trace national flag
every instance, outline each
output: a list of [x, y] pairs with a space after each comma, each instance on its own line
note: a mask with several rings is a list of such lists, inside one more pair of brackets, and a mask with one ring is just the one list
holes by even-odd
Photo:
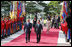
[[13, 1], [11, 1], [10, 8], [10, 14], [11, 20], [13, 17], [13, 3], [12, 5]]
[[10, 16], [12, 20], [12, 3], [10, 6]]
[[15, 1], [13, 1], [13, 17], [14, 19], [14, 15], [15, 5]]
[[20, 11], [19, 16], [23, 15], [22, 14], [22, 3], [20, 1]]
[[63, 15], [62, 13], [63, 21], [64, 21], [66, 16], [66, 12], [65, 1], [63, 3]]
[[25, 3], [23, 3], [23, 13], [25, 17]]
[[14, 16], [15, 20], [17, 16], [17, 1], [15, 1], [15, 10], [14, 8], [15, 14], [14, 12], [15, 15]]
[[18, 2], [17, 0], [17, 17], [19, 17], [20, 9], [20, 1]]
[[19, 2], [17, 0], [17, 17], [19, 17], [19, 9], [18, 8]]
[[68, 15], [68, 4], [65, 0], [65, 6], [66, 10], [65, 11], [67, 17]]

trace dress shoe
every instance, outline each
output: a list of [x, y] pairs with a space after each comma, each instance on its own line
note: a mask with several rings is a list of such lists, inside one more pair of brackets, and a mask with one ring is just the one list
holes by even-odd
[[28, 43], [27, 41], [26, 43]]
[[27, 41], [30, 42], [30, 40]]
[[39, 43], [38, 41], [37, 43]]
[[67, 42], [69, 42], [69, 39], [67, 39]]

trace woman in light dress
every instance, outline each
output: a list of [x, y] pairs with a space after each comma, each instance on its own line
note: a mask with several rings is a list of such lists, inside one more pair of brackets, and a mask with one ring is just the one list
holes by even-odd
[[47, 34], [48, 32], [49, 31], [51, 27], [51, 22], [49, 17], [47, 20]]
[[44, 22], [42, 18], [40, 18], [40, 22], [42, 25], [43, 27]]

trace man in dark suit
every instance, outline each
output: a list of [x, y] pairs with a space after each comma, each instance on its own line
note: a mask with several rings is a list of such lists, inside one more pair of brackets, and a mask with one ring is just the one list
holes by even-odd
[[[67, 16], [66, 19], [67, 24], [68, 28], [68, 33], [67, 31], [68, 38], [67, 36], [67, 41], [68, 43], [71, 38], [71, 32], [72, 30], [71, 29], [72, 25], [71, 20], [71, 16]], [[70, 41], [70, 43], [71, 43], [71, 42]]]
[[55, 19], [55, 15], [52, 20], [52, 22], [51, 29], [54, 25]]
[[36, 33], [36, 27], [35, 29], [36, 21], [36, 16], [33, 21], [34, 32], [35, 31]]
[[58, 24], [57, 28], [59, 29], [60, 17], [58, 14], [57, 24]]
[[30, 36], [32, 25], [30, 22], [30, 19], [28, 19], [24, 26], [24, 30], [26, 34], [26, 43], [29, 42], [30, 42]]
[[40, 20], [38, 20], [36, 25], [35, 28], [36, 26], [36, 31], [37, 39], [37, 43], [41, 42], [40, 41], [41, 36], [41, 32], [43, 29], [42, 25], [40, 24]]
[[37, 13], [35, 13], [36, 23], [37, 21]]

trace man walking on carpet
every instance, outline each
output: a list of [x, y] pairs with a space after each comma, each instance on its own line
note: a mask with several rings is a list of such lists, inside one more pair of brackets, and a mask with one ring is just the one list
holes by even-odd
[[36, 27], [36, 31], [37, 39], [37, 43], [41, 42], [40, 41], [41, 36], [41, 32], [43, 29], [42, 25], [40, 24], [40, 20], [36, 21], [38, 22], [35, 27]]
[[26, 34], [26, 43], [29, 42], [30, 42], [30, 35], [32, 27], [32, 24], [30, 23], [30, 19], [28, 19], [24, 26], [24, 30]]

